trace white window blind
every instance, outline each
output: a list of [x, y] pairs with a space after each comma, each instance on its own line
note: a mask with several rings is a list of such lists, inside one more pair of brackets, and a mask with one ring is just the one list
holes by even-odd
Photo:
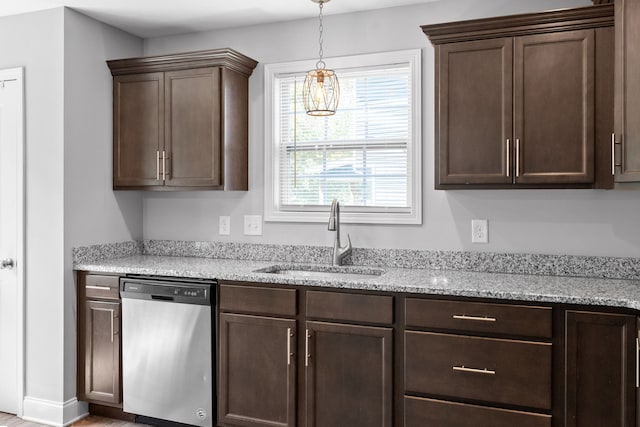
[[[341, 202], [343, 222], [404, 222], [415, 223], [420, 201], [416, 196], [417, 177], [421, 176], [419, 168], [420, 160], [415, 158], [419, 151], [419, 127], [415, 124], [420, 92], [416, 93], [415, 63], [409, 59], [384, 63], [384, 54], [367, 55], [368, 65], [338, 68], [332, 65], [344, 61], [332, 60], [331, 64], [339, 78], [341, 94], [337, 114], [327, 117], [307, 116], [302, 103], [302, 91], [305, 68], [285, 73], [273, 73], [270, 87], [273, 93], [271, 117], [267, 117], [272, 127], [271, 160], [267, 162], [267, 183], [271, 182], [273, 187], [267, 206], [271, 205], [277, 220], [288, 216], [291, 220], [310, 220], [318, 215], [309, 215], [304, 219], [304, 213], [325, 212], [334, 198]], [[265, 212], [265, 219], [274, 219], [270, 212]]]

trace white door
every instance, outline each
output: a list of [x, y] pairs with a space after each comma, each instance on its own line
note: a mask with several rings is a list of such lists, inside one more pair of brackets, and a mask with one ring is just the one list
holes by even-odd
[[12, 69], [0, 71], [0, 411], [21, 415], [23, 354], [22, 320], [23, 308], [23, 246], [24, 240], [23, 223], [23, 119], [23, 69]]

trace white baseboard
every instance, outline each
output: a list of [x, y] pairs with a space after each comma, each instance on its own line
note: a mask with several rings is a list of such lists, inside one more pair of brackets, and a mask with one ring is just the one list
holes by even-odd
[[75, 398], [71, 399], [65, 402], [58, 402], [35, 398], [26, 396], [24, 399], [23, 406], [23, 420], [56, 427], [65, 427], [89, 415], [87, 402], [80, 402]]

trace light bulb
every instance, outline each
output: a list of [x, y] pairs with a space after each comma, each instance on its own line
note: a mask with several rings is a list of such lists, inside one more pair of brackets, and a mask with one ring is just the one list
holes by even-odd
[[319, 78], [313, 94], [314, 101], [316, 105], [320, 105], [322, 102], [324, 105], [325, 95], [325, 89], [323, 81], [322, 82]]

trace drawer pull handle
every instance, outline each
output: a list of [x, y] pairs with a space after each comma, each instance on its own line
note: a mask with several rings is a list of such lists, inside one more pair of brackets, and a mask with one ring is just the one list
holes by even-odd
[[489, 375], [495, 375], [497, 371], [493, 370], [490, 370], [486, 368], [482, 369], [469, 368], [464, 366], [453, 366], [453, 370], [456, 371], [466, 372], [471, 373], [475, 373]]
[[497, 318], [484, 316], [484, 317], [477, 316], [457, 315], [452, 315], [453, 319], [464, 320], [478, 321], [489, 322], [495, 322], [498, 320], [496, 319]]
[[85, 288], [87, 289], [98, 290], [102, 290], [107, 291], [111, 290], [111, 287], [106, 286], [92, 285], [86, 285]]

